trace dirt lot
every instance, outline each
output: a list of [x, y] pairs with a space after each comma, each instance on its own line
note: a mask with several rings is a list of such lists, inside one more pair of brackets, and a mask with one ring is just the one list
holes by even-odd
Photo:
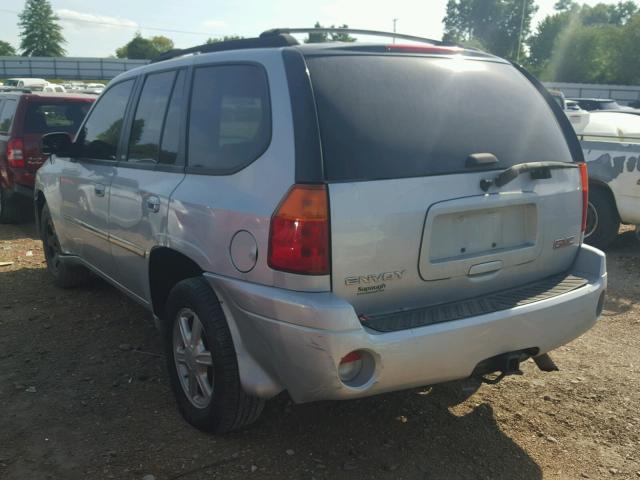
[[603, 318], [592, 331], [554, 354], [561, 372], [543, 374], [527, 361], [523, 377], [509, 377], [497, 386], [484, 386], [470, 399], [453, 407], [462, 385], [456, 384], [395, 393], [357, 401], [292, 405], [285, 394], [269, 402], [260, 421], [250, 430], [222, 437], [207, 436], [191, 428], [179, 418], [167, 381], [159, 339], [146, 312], [100, 280], [84, 288], [66, 292], [53, 286], [44, 268], [41, 246], [31, 226], [0, 226], [0, 262], [14, 262], [0, 268], [0, 479], [151, 479], [270, 478], [336, 479], [343, 478], [435, 479], [640, 478], [640, 246], [630, 230], [623, 233], [609, 253], [609, 294]]

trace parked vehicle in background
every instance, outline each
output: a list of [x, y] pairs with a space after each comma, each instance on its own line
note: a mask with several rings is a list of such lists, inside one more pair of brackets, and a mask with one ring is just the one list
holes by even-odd
[[588, 124], [590, 116], [590, 112], [585, 110], [581, 109], [577, 103], [570, 101], [566, 101], [565, 105], [566, 107], [564, 111], [575, 131], [580, 131]]
[[551, 96], [558, 105], [565, 113], [575, 131], [578, 131], [585, 127], [589, 120], [589, 112], [580, 108], [579, 104], [572, 100], [566, 100], [563, 93], [560, 91], [549, 89], [547, 90]]
[[624, 110], [631, 109], [631, 107], [622, 106], [616, 101], [612, 99], [584, 98], [572, 98], [568, 100], [574, 101], [583, 109], [588, 111], [607, 110]]
[[578, 132], [588, 167], [590, 187], [587, 226], [585, 236], [587, 242], [600, 248], [605, 248], [617, 237], [620, 223], [636, 225], [636, 233], [640, 235], [640, 169], [640, 116], [629, 115], [628, 112], [591, 112], [588, 124]]
[[[66, 135], [49, 134], [42, 141], [55, 156], [38, 171], [36, 191], [37, 218], [49, 272], [60, 287], [82, 285], [89, 270], [108, 280], [152, 312], [162, 331], [171, 383], [182, 415], [195, 427], [215, 433], [238, 429], [256, 420], [266, 400], [286, 389], [295, 402], [354, 398], [496, 372], [520, 374], [519, 363], [532, 357], [542, 370], [554, 368], [546, 353], [588, 331], [602, 311], [606, 281], [605, 254], [582, 243], [587, 207], [587, 176], [581, 148], [567, 119], [535, 78], [507, 61], [481, 52], [425, 40], [419, 45], [343, 43], [299, 44], [286, 31], [267, 31], [259, 37], [209, 44], [164, 55], [163, 60], [119, 75], [99, 97], [72, 143]], [[387, 37], [417, 39], [386, 32]]]
[[47, 157], [42, 154], [40, 143], [42, 135], [51, 132], [62, 132], [74, 136], [95, 97], [90, 96], [44, 93], [25, 93], [17, 91], [0, 93], [0, 223], [10, 223], [19, 222], [32, 217], [33, 208], [32, 204], [35, 173]]
[[105, 85], [97, 83], [90, 83], [86, 85], [86, 86], [82, 91], [83, 93], [87, 93], [91, 94], [98, 95], [102, 93], [105, 87]]
[[37, 89], [41, 89], [50, 84], [47, 80], [39, 78], [11, 78], [4, 81], [5, 86], [12, 87], [20, 88]]
[[47, 93], [66, 93], [66, 88], [62, 85], [55, 84], [51, 83], [50, 82], [47, 86], [43, 87], [42, 92]]

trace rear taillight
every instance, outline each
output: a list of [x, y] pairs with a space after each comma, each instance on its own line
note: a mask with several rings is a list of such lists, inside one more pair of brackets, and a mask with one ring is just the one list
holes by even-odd
[[587, 220], [588, 202], [588, 192], [589, 188], [588, 183], [588, 171], [586, 162], [579, 165], [581, 184], [582, 198], [582, 212], [581, 231], [584, 232], [586, 231]]
[[269, 243], [268, 264], [273, 269], [300, 274], [319, 275], [329, 274], [329, 213], [327, 191], [325, 185], [294, 185], [289, 191], [277, 209], [271, 220]]
[[24, 149], [24, 144], [22, 138], [15, 138], [10, 140], [7, 145], [7, 150], [6, 154], [8, 163], [9, 166], [13, 168], [25, 168]]

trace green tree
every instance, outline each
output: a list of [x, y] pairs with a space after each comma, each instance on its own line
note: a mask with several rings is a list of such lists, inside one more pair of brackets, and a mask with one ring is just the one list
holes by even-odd
[[156, 57], [160, 54], [155, 44], [149, 39], [143, 38], [139, 32], [137, 32], [133, 39], [125, 45], [116, 50], [116, 55], [118, 58], [139, 59], [152, 59]]
[[[353, 37], [346, 32], [334, 32], [330, 33], [318, 32], [310, 32], [304, 42], [307, 43], [340, 42], [354, 42], [358, 40], [354, 37]], [[344, 23], [342, 26], [336, 27], [332, 25], [328, 28], [341, 28], [348, 29], [348, 25]], [[319, 22], [315, 22], [314, 28], [324, 28]]]
[[446, 15], [444, 19], [444, 31], [443, 40], [466, 45], [479, 45], [490, 52], [503, 57], [514, 59], [524, 54], [523, 50], [517, 51], [529, 35], [532, 17], [537, 10], [534, 0], [449, 0], [447, 4]]
[[174, 49], [174, 42], [170, 39], [164, 36], [153, 36], [150, 40], [157, 52], [160, 54]]
[[616, 58], [616, 83], [628, 85], [636, 85], [640, 84], [640, 63], [638, 60], [638, 45], [640, 45], [640, 12], [632, 17], [624, 26], [621, 31], [619, 36], [617, 45], [615, 46]]
[[[560, 80], [557, 75], [563, 78], [580, 78], [581, 72], [585, 72], [586, 77], [580, 81], [613, 81], [621, 76], [624, 63], [636, 65], [635, 55], [626, 56], [615, 42], [624, 40], [623, 30], [638, 11], [637, 5], [633, 2], [626, 1], [613, 5], [600, 3], [593, 6], [581, 5], [571, 1], [561, 1], [556, 3], [557, 13], [547, 16], [538, 26], [536, 33], [530, 37], [528, 42], [530, 48], [529, 65], [533, 72], [547, 80]], [[590, 47], [595, 48], [591, 55], [581, 49]], [[585, 62], [579, 66], [577, 62]]]
[[0, 56], [15, 56], [16, 52], [12, 45], [7, 42], [3, 41], [0, 40]]
[[18, 25], [20, 29], [20, 35], [21, 39], [20, 48], [24, 56], [40, 56], [49, 57], [64, 56], [66, 53], [62, 46], [66, 42], [62, 34], [61, 26], [57, 23], [59, 19], [54, 13], [49, 0], [26, 0], [25, 6], [23, 10], [19, 15], [19, 20]]
[[543, 78], [557, 81], [568, 82], [595, 83], [617, 83], [618, 79], [617, 68], [618, 56], [611, 53], [616, 51], [618, 42], [620, 38], [620, 28], [613, 25], [586, 26], [578, 24], [566, 29], [559, 35], [552, 58], [547, 68], [543, 73]]

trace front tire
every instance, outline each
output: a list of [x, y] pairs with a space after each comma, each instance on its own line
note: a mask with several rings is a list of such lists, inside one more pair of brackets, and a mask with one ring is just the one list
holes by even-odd
[[187, 422], [201, 430], [213, 433], [223, 433], [243, 428], [257, 420], [264, 406], [264, 400], [248, 395], [241, 386], [235, 349], [227, 322], [216, 296], [202, 276], [184, 280], [175, 285], [168, 296], [164, 322], [165, 349], [171, 384], [181, 413]]
[[585, 241], [589, 244], [601, 249], [608, 247], [617, 236], [620, 224], [619, 216], [610, 194], [606, 191], [600, 188], [591, 188], [589, 194], [587, 216], [587, 228], [585, 234]]
[[61, 288], [73, 288], [87, 283], [90, 278], [90, 272], [85, 268], [78, 265], [72, 265], [65, 261], [62, 255], [62, 252], [48, 206], [45, 203], [40, 218], [40, 232], [47, 268], [53, 277], [56, 285]]

